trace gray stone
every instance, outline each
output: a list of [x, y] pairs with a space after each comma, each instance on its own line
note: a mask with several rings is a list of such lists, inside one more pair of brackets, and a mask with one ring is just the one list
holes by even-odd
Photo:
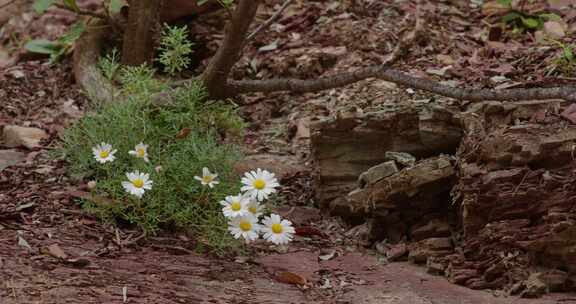
[[426, 264], [426, 269], [427, 273], [435, 275], [444, 275], [446, 268], [446, 267], [445, 263], [442, 263], [439, 259], [432, 257], [427, 259]]
[[435, 237], [445, 237], [450, 235], [450, 226], [445, 220], [434, 218], [428, 222], [424, 225], [420, 226], [413, 226], [410, 235], [413, 240], [418, 241], [426, 238]]
[[347, 200], [356, 203], [364, 203], [364, 202], [367, 198], [369, 193], [366, 189], [362, 189], [358, 188], [350, 192], [347, 196]]
[[443, 237], [439, 237], [435, 238], [429, 238], [424, 240], [423, 243], [429, 248], [433, 250], [441, 250], [452, 249], [452, 246], [453, 247], [451, 238]]
[[24, 153], [13, 150], [0, 150], [0, 171], [4, 169], [9, 166], [16, 164], [22, 161], [26, 158], [26, 154]]
[[386, 256], [389, 261], [398, 261], [403, 260], [407, 258], [408, 249], [405, 243], [394, 244], [386, 253]]
[[546, 284], [540, 277], [540, 273], [534, 273], [529, 276], [529, 278], [524, 281], [525, 289], [521, 292], [521, 297], [526, 298], [535, 298], [539, 297], [548, 292], [548, 288]]
[[3, 137], [4, 145], [8, 147], [16, 147], [23, 146], [30, 149], [33, 148], [38, 147], [41, 140], [47, 138], [48, 134], [44, 130], [36, 128], [30, 127], [23, 127], [12, 125], [6, 125], [3, 129]]
[[359, 183], [361, 188], [368, 184], [373, 184], [379, 181], [384, 178], [392, 175], [398, 172], [399, 170], [394, 161], [388, 161], [373, 167], [362, 173], [359, 177]]
[[386, 160], [394, 161], [399, 164], [405, 167], [409, 167], [414, 165], [416, 161], [416, 158], [410, 154], [408, 153], [402, 152], [386, 151], [385, 156]]

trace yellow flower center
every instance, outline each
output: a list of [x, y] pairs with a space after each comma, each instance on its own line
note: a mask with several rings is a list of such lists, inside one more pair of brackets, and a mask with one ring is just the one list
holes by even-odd
[[145, 152], [146, 152], [144, 148], [141, 148], [137, 149], [137, 156], [143, 158], [145, 156]]
[[100, 158], [107, 158], [109, 155], [109, 151], [107, 150], [101, 150], [99, 154]]
[[239, 227], [241, 230], [246, 231], [250, 231], [252, 227], [252, 224], [250, 222], [246, 221], [242, 221], [241, 223], [240, 221]]
[[254, 188], [258, 189], [256, 190], [261, 190], [265, 188], [266, 184], [266, 182], [262, 179], [255, 179], [253, 183]]
[[209, 175], [204, 176], [202, 177], [202, 181], [207, 184], [211, 183], [213, 181], [213, 177]]
[[249, 210], [251, 213], [256, 214], [257, 212], [257, 207], [250, 207]]
[[232, 201], [231, 208], [233, 211], [237, 211], [241, 210], [241, 206], [240, 202], [236, 201], [234, 201], [233, 203]]
[[271, 225], [271, 229], [274, 233], [278, 234], [283, 232], [283, 228], [281, 224], [277, 223], [275, 223]]
[[140, 178], [138, 178], [134, 180], [133, 179], [132, 183], [134, 186], [134, 187], [138, 188], [142, 188], [144, 184], [144, 181]]

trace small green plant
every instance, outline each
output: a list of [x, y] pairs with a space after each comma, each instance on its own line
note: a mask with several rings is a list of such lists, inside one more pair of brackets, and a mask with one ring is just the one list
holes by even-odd
[[510, 10], [507, 14], [502, 17], [502, 21], [507, 27], [511, 28], [512, 33], [516, 34], [523, 33], [527, 31], [532, 31], [542, 29], [545, 22], [551, 20], [556, 21], [560, 21], [562, 20], [560, 16], [552, 13], [547, 13], [545, 12], [533, 14], [529, 14], [525, 12], [519, 10], [513, 9], [512, 4], [512, 0], [498, 0], [498, 4], [499, 3]]
[[561, 74], [571, 76], [576, 70], [576, 58], [574, 54], [574, 50], [576, 49], [576, 45], [567, 45], [559, 41], [553, 40], [548, 40], [555, 44], [561, 49], [560, 53], [553, 61], [552, 65], [548, 69], [547, 73], [547, 77], [556, 72], [558, 72]]
[[113, 80], [120, 67], [119, 59], [120, 60], [118, 51], [115, 47], [111, 52], [106, 55], [99, 60], [98, 65], [102, 73], [107, 80], [113, 81]]
[[193, 44], [187, 38], [188, 30], [186, 26], [179, 27], [177, 26], [170, 26], [165, 23], [159, 47], [160, 54], [158, 60], [164, 67], [164, 71], [169, 74], [172, 75], [185, 69], [190, 63], [190, 58], [188, 57], [192, 52], [192, 48]]
[[[62, 152], [69, 163], [71, 174], [84, 177], [86, 181], [94, 181], [93, 195], [106, 198], [105, 203], [88, 200], [81, 202], [85, 208], [106, 220], [120, 220], [135, 224], [151, 234], [164, 227], [191, 228], [205, 244], [217, 252], [236, 244], [227, 231], [227, 219], [222, 215], [220, 202], [229, 193], [237, 193], [240, 187], [237, 176], [233, 173], [232, 165], [240, 157], [239, 148], [232, 143], [225, 143], [220, 139], [223, 132], [238, 134], [242, 130], [220, 130], [218, 126], [239, 128], [243, 125], [232, 104], [221, 102], [208, 102], [201, 84], [194, 83], [173, 92], [174, 102], [173, 106], [157, 107], [150, 104], [150, 93], [141, 93], [116, 102], [101, 105], [64, 132]], [[140, 88], [153, 93], [153, 88], [143, 88], [150, 80], [150, 68], [143, 67], [121, 68], [122, 90], [130, 91]], [[153, 181], [152, 187], [139, 198], [126, 191], [122, 183], [128, 181], [126, 173], [137, 172], [146, 174], [146, 179]], [[204, 187], [195, 178], [204, 166], [218, 172], [219, 185], [213, 188]]]
[[[78, 22], [69, 28], [68, 32], [58, 39], [54, 41], [43, 39], [36, 39], [28, 41], [24, 46], [25, 49], [33, 53], [49, 55], [51, 63], [59, 61], [62, 57], [71, 53], [75, 42], [86, 29], [86, 24], [83, 22]], [[113, 14], [119, 13], [122, 7], [127, 5], [125, 0], [103, 0], [102, 3], [105, 9], [106, 14], [99, 14], [85, 10], [81, 10], [77, 4], [76, 0], [35, 0], [33, 4], [34, 9], [37, 14], [44, 14], [50, 7], [55, 6], [71, 11], [79, 15], [95, 15], [101, 18], [109, 18]]]
[[50, 62], [52, 63], [56, 62], [62, 58], [63, 56], [68, 54], [72, 51], [74, 43], [80, 36], [85, 30], [85, 26], [82, 22], [78, 22], [71, 26], [67, 33], [55, 41], [51, 41], [43, 39], [36, 39], [28, 41], [24, 46], [25, 49], [29, 51], [34, 53], [45, 54], [50, 56]]
[[158, 92], [166, 88], [166, 85], [154, 77], [155, 73], [155, 70], [145, 64], [138, 66], [124, 66], [119, 69], [119, 81], [122, 86], [122, 92], [128, 95], [141, 96], [149, 96], [153, 93]]

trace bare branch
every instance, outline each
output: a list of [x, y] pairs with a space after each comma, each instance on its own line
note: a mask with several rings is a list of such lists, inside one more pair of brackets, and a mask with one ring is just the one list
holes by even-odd
[[255, 92], [265, 92], [288, 91], [301, 93], [308, 92], [313, 92], [340, 87], [369, 78], [377, 78], [414, 88], [461, 100], [480, 101], [486, 100], [511, 101], [538, 99], [563, 99], [569, 101], [576, 101], [576, 86], [568, 86], [548, 88], [515, 89], [505, 90], [459, 88], [443, 85], [431, 80], [415, 77], [387, 67], [369, 67], [346, 73], [310, 80], [288, 79], [229, 81], [230, 91], [236, 94]]
[[239, 58], [245, 40], [246, 34], [260, 4], [260, 0], [240, 0], [233, 14], [232, 18], [227, 26], [223, 41], [202, 76], [205, 85], [210, 96], [215, 97], [229, 96], [225, 89], [227, 88], [227, 78], [232, 68]]
[[251, 40], [258, 34], [268, 27], [275, 21], [280, 17], [283, 12], [290, 4], [293, 0], [285, 0], [285, 1], [279, 9], [267, 20], [246, 37], [246, 42], [247, 42]]
[[70, 11], [76, 13], [76, 14], [81, 15], [89, 16], [105, 20], [109, 20], [109, 18], [107, 15], [94, 12], [88, 10], [78, 9], [80, 10], [75, 10], [72, 8], [62, 4], [58, 3], [54, 3], [54, 6], [58, 8]]
[[0, 9], [2, 9], [9, 6], [10, 5], [11, 5], [17, 1], [15, 0], [11, 0], [7, 1], [7, 2], [0, 5]]
[[[419, 0], [416, 8], [415, 19], [415, 25], [412, 31], [408, 33], [401, 39], [397, 43], [394, 49], [387, 57], [382, 63], [382, 65], [392, 65], [405, 55], [410, 46], [420, 39], [422, 35], [423, 29], [422, 23], [422, 18], [420, 12], [420, 2]], [[407, 14], [403, 20], [402, 23], [411, 19], [411, 15]]]

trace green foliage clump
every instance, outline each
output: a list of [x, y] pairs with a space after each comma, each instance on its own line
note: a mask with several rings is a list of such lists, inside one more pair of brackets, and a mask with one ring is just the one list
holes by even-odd
[[123, 89], [123, 93], [129, 95], [148, 96], [155, 92], [158, 92], [166, 88], [165, 84], [155, 78], [155, 70], [145, 64], [138, 66], [124, 66], [120, 68], [119, 75], [119, 81], [121, 84]]
[[574, 50], [576, 50], [576, 45], [569, 45], [553, 40], [549, 40], [554, 43], [561, 49], [559, 53], [553, 61], [551, 66], [548, 69], [546, 76], [550, 76], [558, 73], [562, 75], [568, 76], [572, 76], [576, 70], [576, 57], [574, 54]]
[[[227, 225], [218, 202], [231, 193], [238, 193], [240, 187], [237, 176], [232, 172], [232, 165], [240, 156], [239, 149], [233, 144], [222, 141], [222, 134], [239, 134], [244, 124], [230, 103], [208, 101], [205, 92], [199, 83], [194, 83], [173, 92], [174, 102], [168, 106], [158, 107], [151, 104], [149, 82], [158, 82], [151, 77], [151, 70], [143, 66], [134, 68], [123, 68], [120, 77], [124, 92], [145, 88], [144, 93], [132, 95], [124, 100], [97, 106], [95, 110], [64, 132], [62, 151], [69, 163], [71, 173], [97, 182], [92, 194], [108, 198], [112, 203], [97, 203], [89, 200], [83, 201], [83, 206], [104, 219], [113, 221], [122, 220], [139, 226], [149, 233], [153, 233], [164, 227], [173, 228], [191, 228], [207, 244], [217, 251], [225, 248], [235, 243], [226, 230]], [[140, 198], [131, 195], [122, 188], [121, 181], [127, 181], [126, 173], [137, 170], [150, 174], [154, 186]], [[91, 148], [102, 142], [109, 143], [117, 150], [115, 161], [102, 164], [95, 161]], [[203, 167], [207, 167], [213, 172], [217, 172], [220, 183], [213, 188], [203, 187], [193, 176], [201, 175]], [[141, 142], [148, 144], [148, 163], [127, 153]], [[186, 136], [177, 136], [183, 130], [191, 130]]]
[[189, 41], [187, 35], [188, 31], [186, 26], [181, 27], [165, 25], [163, 30], [159, 48], [160, 54], [158, 60], [164, 67], [164, 71], [169, 74], [172, 75], [185, 69], [190, 63], [190, 58], [188, 57], [192, 52], [193, 43]]
[[521, 34], [530, 31], [538, 30], [542, 29], [546, 21], [562, 21], [562, 18], [558, 15], [553, 13], [541, 12], [531, 14], [517, 9], [513, 9], [512, 0], [497, 0], [501, 5], [510, 10], [507, 14], [502, 17], [502, 22], [509, 28], [510, 28], [513, 34]]
[[100, 59], [98, 63], [98, 66], [101, 71], [106, 79], [112, 81], [117, 72], [120, 68], [119, 57], [119, 53], [115, 47], [112, 51]]
[[25, 49], [33, 53], [49, 55], [50, 61], [52, 63], [58, 62], [62, 57], [72, 52], [73, 48], [75, 42], [86, 29], [86, 27], [82, 22], [77, 22], [71, 26], [68, 32], [55, 41], [46, 40], [44, 39], [36, 39], [28, 41], [24, 46]]

